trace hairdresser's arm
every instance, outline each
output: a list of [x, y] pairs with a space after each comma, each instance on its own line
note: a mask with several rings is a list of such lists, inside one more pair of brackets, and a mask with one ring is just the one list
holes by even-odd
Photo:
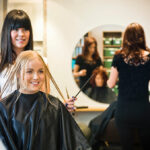
[[73, 73], [74, 77], [76, 77], [85, 76], [86, 74], [86, 69], [83, 69], [79, 71], [80, 66], [79, 65], [75, 65]]
[[117, 68], [113, 67], [111, 67], [111, 71], [110, 76], [107, 82], [107, 84], [109, 88], [113, 88], [116, 84], [118, 77], [118, 73], [119, 75]]

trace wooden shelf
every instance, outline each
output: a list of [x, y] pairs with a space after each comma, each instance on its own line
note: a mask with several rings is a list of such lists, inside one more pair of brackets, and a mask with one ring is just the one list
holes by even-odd
[[103, 31], [103, 37], [109, 38], [110, 37], [117, 37], [115, 38], [119, 37], [122, 37], [122, 31]]
[[112, 59], [114, 57], [112, 56], [104, 56], [104, 59]]
[[104, 49], [105, 47], [110, 48], [120, 48], [122, 46], [120, 45], [104, 45]]

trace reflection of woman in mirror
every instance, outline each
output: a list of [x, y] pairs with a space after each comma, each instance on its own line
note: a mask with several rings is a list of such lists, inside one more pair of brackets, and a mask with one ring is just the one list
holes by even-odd
[[[79, 83], [80, 89], [84, 84], [87, 80], [88, 80], [91, 75], [93, 70], [97, 67], [101, 65], [102, 65], [102, 63], [100, 57], [98, 53], [97, 46], [97, 42], [95, 38], [93, 37], [86, 37], [84, 43], [83, 49], [82, 50], [82, 54], [77, 57], [76, 62], [73, 73], [74, 75], [74, 77], [79, 77]], [[84, 89], [83, 88], [83, 92], [87, 87], [89, 87], [90, 84], [88, 83]]]
[[91, 83], [92, 87], [88, 88], [85, 92], [89, 97], [97, 101], [105, 103], [110, 103], [116, 100], [117, 98], [115, 92], [112, 91], [112, 89], [108, 88], [107, 85], [108, 76], [106, 70], [103, 66], [101, 66], [97, 68], [93, 71], [93, 75], [90, 81], [90, 85]]
[[135, 130], [138, 135], [143, 148], [145, 150], [150, 146], [149, 140], [150, 142], [150, 108], [149, 97], [148, 86], [150, 78], [150, 53], [146, 45], [145, 34], [142, 26], [136, 23], [132, 23], [127, 26], [124, 35], [122, 49], [115, 54], [113, 59], [110, 77], [107, 83], [110, 88], [114, 87], [119, 76], [119, 90], [118, 101], [115, 116], [115, 120], [120, 136], [123, 150], [130, 150], [134, 149], [134, 135]]

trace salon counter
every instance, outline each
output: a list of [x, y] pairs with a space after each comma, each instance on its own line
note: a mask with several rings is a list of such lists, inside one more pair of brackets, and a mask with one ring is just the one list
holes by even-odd
[[98, 108], [91, 107], [87, 108], [80, 108], [76, 109], [76, 111], [74, 113], [74, 119], [78, 122], [83, 123], [87, 125], [88, 125], [91, 120], [95, 117], [99, 115], [104, 111], [105, 111], [106, 107], [104, 108]]
[[79, 108], [75, 110], [77, 111], [75, 112], [101, 112], [105, 111], [106, 108]]

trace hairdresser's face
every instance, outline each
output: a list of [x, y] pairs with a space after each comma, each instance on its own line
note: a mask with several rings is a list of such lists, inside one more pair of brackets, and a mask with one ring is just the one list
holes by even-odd
[[93, 55], [95, 51], [95, 47], [96, 47], [95, 43], [91, 44], [88, 48], [90, 56], [91, 55]]
[[26, 45], [28, 44], [30, 35], [30, 31], [25, 29], [26, 28], [16, 28], [18, 29], [11, 30], [11, 38], [13, 49], [16, 53], [17, 54], [18, 54], [25, 49]]
[[29, 61], [25, 67], [25, 71], [22, 70], [21, 73], [25, 72], [24, 73], [24, 76], [21, 78], [24, 78], [20, 80], [20, 90], [22, 93], [29, 94], [33, 94], [39, 91], [44, 83], [45, 79], [45, 70], [43, 65], [39, 59], [38, 58], [34, 58], [36, 59]]
[[95, 83], [97, 87], [102, 87], [104, 83], [102, 82], [104, 82], [100, 74], [97, 74], [95, 78]]

